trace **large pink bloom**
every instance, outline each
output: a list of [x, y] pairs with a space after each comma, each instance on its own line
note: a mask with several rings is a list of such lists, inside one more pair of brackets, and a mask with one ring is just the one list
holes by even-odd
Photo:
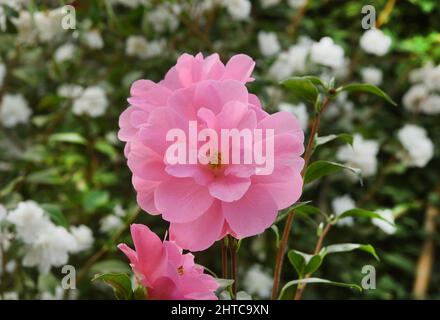
[[[195, 251], [204, 250], [229, 233], [238, 239], [261, 233], [273, 223], [279, 210], [286, 208], [298, 200], [302, 189], [301, 171], [303, 166], [302, 158], [304, 135], [296, 118], [289, 113], [283, 111], [269, 116], [262, 108], [259, 99], [248, 91], [245, 85], [251, 78], [254, 62], [247, 55], [236, 55], [224, 66], [217, 54], [205, 58], [200, 54], [194, 57], [184, 53], [161, 82], [157, 84], [147, 80], [141, 80], [134, 83], [131, 90], [130, 105], [121, 116], [119, 138], [126, 143], [125, 153], [129, 167], [133, 173], [133, 184], [137, 192], [138, 203], [146, 211], [154, 215], [161, 214], [164, 219], [170, 222], [170, 237], [183, 248]], [[220, 129], [274, 129], [274, 137], [263, 136], [263, 140], [274, 139], [274, 171], [268, 175], [257, 175], [258, 169], [255, 164], [172, 164], [164, 157], [171, 142], [167, 142], [165, 137], [169, 130], [178, 128], [188, 134], [188, 121], [196, 121], [198, 130], [208, 128], [220, 133]], [[245, 148], [253, 148], [258, 141], [254, 141], [254, 145], [242, 146], [241, 154]], [[220, 157], [224, 150], [219, 146]]]
[[173, 242], [169, 241], [162, 242], [157, 235], [144, 225], [136, 224], [131, 226], [131, 232], [136, 252], [125, 244], [121, 244], [117, 247], [127, 256], [139, 282], [148, 290], [148, 299], [157, 300], [217, 300], [214, 292], [219, 286], [213, 277], [204, 273], [203, 267], [194, 264], [194, 256], [191, 254], [182, 254], [182, 249]]

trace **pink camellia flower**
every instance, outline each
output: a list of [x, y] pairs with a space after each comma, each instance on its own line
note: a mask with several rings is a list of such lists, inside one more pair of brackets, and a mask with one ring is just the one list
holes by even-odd
[[131, 227], [131, 233], [134, 243], [135, 251], [123, 243], [117, 246], [128, 258], [138, 281], [142, 285], [147, 289], [148, 299], [155, 300], [216, 300], [217, 298], [214, 293], [219, 286], [213, 277], [204, 273], [203, 267], [199, 266], [194, 263], [194, 257], [191, 253], [182, 254], [182, 249], [171, 241], [166, 241], [162, 242], [157, 235], [150, 230], [146, 225], [134, 224]]
[[[125, 154], [128, 160], [128, 165], [133, 174], [132, 182], [137, 192], [138, 203], [146, 211], [154, 215], [161, 214], [163, 219], [170, 222], [170, 238], [183, 248], [193, 251], [203, 250], [228, 234], [240, 239], [261, 233], [273, 223], [279, 210], [286, 208], [298, 200], [302, 190], [301, 171], [305, 161], [300, 157], [303, 152], [304, 134], [297, 119], [287, 111], [270, 115], [263, 110], [258, 97], [248, 92], [246, 82], [254, 80], [250, 77], [254, 66], [252, 59], [245, 55], [236, 55], [224, 66], [216, 53], [204, 59], [201, 53], [194, 57], [186, 54], [180, 57], [177, 63], [158, 84], [143, 79], [134, 83], [131, 90], [130, 105], [121, 116], [119, 138], [126, 143]], [[237, 139], [221, 139], [224, 130], [253, 134]], [[177, 149], [185, 151], [186, 163], [169, 158]], [[174, 135], [174, 140], [168, 136], [177, 130], [184, 136], [183, 140]], [[204, 149], [207, 141], [216, 143]], [[234, 152], [239, 155], [239, 161], [234, 161]], [[248, 155], [252, 161], [244, 161]]]

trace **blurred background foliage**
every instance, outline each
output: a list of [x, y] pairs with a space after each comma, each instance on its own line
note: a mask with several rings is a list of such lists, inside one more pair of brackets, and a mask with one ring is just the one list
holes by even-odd
[[[246, 20], [233, 19], [224, 7], [215, 6], [209, 10], [197, 12], [196, 8], [202, 1], [115, 1], [74, 1], [77, 23], [76, 28], [46, 42], [19, 43], [14, 19], [22, 9], [32, 12], [53, 9], [70, 2], [66, 1], [32, 1], [16, 8], [4, 5], [7, 22], [6, 29], [0, 32], [0, 58], [7, 70], [0, 92], [0, 97], [6, 93], [23, 94], [33, 112], [29, 123], [10, 128], [0, 126], [0, 203], [11, 209], [20, 201], [29, 199], [48, 206], [52, 219], [59, 225], [83, 224], [92, 229], [95, 241], [91, 250], [71, 257], [69, 263], [77, 267], [79, 298], [112, 298], [112, 292], [89, 280], [96, 272], [129, 271], [127, 260], [116, 248], [117, 243], [131, 241], [127, 227], [132, 221], [146, 224], [163, 238], [167, 227], [161, 219], [139, 211], [123, 154], [123, 145], [117, 141], [118, 117], [126, 107], [130, 84], [137, 79], [144, 78], [159, 81], [181, 53], [219, 53], [223, 61], [236, 53], [246, 53], [256, 60], [255, 81], [249, 85], [249, 90], [261, 98], [265, 108], [271, 112], [277, 111], [280, 100], [297, 104], [297, 97], [281, 90], [281, 98], [274, 98], [271, 90], [279, 85], [267, 73], [277, 56], [264, 57], [260, 52], [257, 36], [260, 30], [276, 32], [282, 48], [286, 49], [303, 36], [316, 40], [328, 35], [344, 49], [350, 63], [345, 77], [336, 81], [340, 83], [361, 81], [360, 68], [371, 64], [383, 71], [383, 88], [400, 105], [395, 108], [376, 98], [357, 94], [349, 97], [354, 105], [351, 115], [342, 113], [335, 118], [324, 118], [320, 135], [344, 132], [360, 132], [365, 138], [378, 140], [380, 146], [377, 175], [364, 180], [363, 187], [341, 174], [326, 178], [306, 189], [301, 201], [311, 200], [325, 212], [331, 213], [331, 200], [347, 193], [366, 209], [398, 208], [397, 232], [391, 235], [386, 234], [366, 220], [356, 219], [354, 226], [334, 226], [325, 239], [325, 243], [372, 243], [381, 259], [379, 263], [363, 252], [328, 257], [316, 275], [341, 282], [360, 283], [364, 264], [376, 266], [377, 288], [359, 293], [338, 287], [309, 285], [303, 298], [342, 299], [413, 299], [414, 282], [420, 269], [418, 263], [425, 241], [432, 239], [435, 249], [426, 253], [433, 257], [439, 254], [439, 233], [427, 234], [425, 226], [428, 207], [440, 208], [440, 116], [426, 116], [410, 113], [401, 106], [402, 97], [410, 86], [408, 80], [409, 72], [429, 61], [440, 63], [440, 3], [435, 0], [308, 1], [308, 5], [293, 9], [284, 1], [264, 9], [261, 2], [253, 0], [250, 15]], [[408, 168], [395, 157], [400, 147], [395, 131], [408, 122], [415, 122], [426, 129], [435, 146], [435, 155], [425, 168]], [[263, 269], [272, 275], [275, 256], [276, 233], [268, 229], [262, 236], [243, 240], [239, 255], [240, 287], [249, 267], [260, 263]], [[106, 91], [108, 106], [104, 115], [95, 118], [72, 113], [72, 100], [59, 95], [58, 90], [62, 84], [76, 84], [84, 87], [98, 85]], [[392, 38], [392, 49], [388, 55], [379, 57], [366, 54], [360, 48], [362, 9], [364, 5], [374, 5], [383, 31]], [[20, 298], [33, 298], [43, 290], [53, 291], [62, 275], [57, 267], [48, 275], [40, 275], [31, 267], [22, 272], [18, 269], [8, 289], [20, 292]], [[316, 228], [322, 220], [320, 216], [295, 218], [289, 245], [304, 252], [312, 252], [316, 241]], [[165, 45], [159, 53], [145, 58], [127, 55], [127, 37], [139, 34], [149, 41], [165, 39]], [[177, 27], [158, 31], [149, 20], [150, 13], [161, 5], [177, 5], [181, 9], [172, 16]], [[220, 274], [220, 247], [216, 245], [207, 251], [196, 254], [197, 262]], [[440, 299], [440, 262], [437, 258], [432, 268], [430, 284], [423, 297]], [[96, 29], [102, 37], [103, 47], [97, 50], [83, 44], [82, 34]], [[336, 151], [342, 142], [334, 141], [318, 150], [314, 157], [318, 159], [334, 160]], [[54, 58], [56, 50], [67, 41], [76, 47], [73, 57], [61, 62]], [[115, 208], [124, 212], [113, 231], [102, 232], [102, 221], [107, 215], [116, 216]], [[297, 278], [294, 269], [286, 262], [281, 283]], [[321, 70], [310, 68], [306, 73], [320, 74]], [[282, 221], [277, 229], [282, 230]]]

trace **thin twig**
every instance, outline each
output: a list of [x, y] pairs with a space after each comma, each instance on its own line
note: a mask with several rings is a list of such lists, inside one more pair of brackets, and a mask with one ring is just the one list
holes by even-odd
[[232, 289], [233, 297], [234, 301], [236, 299], [237, 291], [237, 271], [238, 267], [237, 262], [237, 247], [235, 239], [230, 236], [229, 237], [228, 241], [229, 245], [231, 258], [231, 268], [232, 278], [234, 281], [232, 285]]

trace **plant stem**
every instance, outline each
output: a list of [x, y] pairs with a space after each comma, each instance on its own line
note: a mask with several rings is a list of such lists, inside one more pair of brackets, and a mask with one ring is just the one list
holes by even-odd
[[227, 243], [227, 238], [225, 238], [221, 241], [221, 245], [222, 263], [222, 277], [223, 279], [227, 279], [228, 277], [228, 262]]
[[236, 299], [237, 291], [237, 247], [235, 239], [233, 237], [229, 236], [229, 244], [231, 259], [231, 268], [232, 278], [234, 281], [232, 285], [232, 289], [233, 297], [234, 301]]
[[[287, 217], [285, 226], [283, 232], [282, 238], [279, 244], [277, 252], [275, 265], [274, 272], [274, 279], [272, 291], [272, 298], [273, 300], [277, 299], [278, 295], [279, 288], [282, 269], [284, 260], [284, 256], [288, 245], [289, 236], [294, 218], [294, 210], [291, 210]], [[310, 134], [304, 155], [304, 166], [301, 174], [303, 177], [310, 161], [313, 151], [314, 144], [316, 136], [319, 130], [321, 117], [329, 105], [330, 99], [328, 96], [326, 96], [323, 103], [321, 110], [317, 113], [313, 121]]]
[[[316, 255], [320, 252], [322, 248], [323, 242], [330, 229], [332, 225], [331, 223], [327, 224], [317, 241], [314, 252], [314, 255]], [[301, 285], [298, 285], [298, 288], [295, 294], [294, 300], [299, 300], [303, 297], [302, 296], [307, 284], [305, 283]], [[304, 281], [305, 280], [311, 277], [311, 272], [304, 277]]]

